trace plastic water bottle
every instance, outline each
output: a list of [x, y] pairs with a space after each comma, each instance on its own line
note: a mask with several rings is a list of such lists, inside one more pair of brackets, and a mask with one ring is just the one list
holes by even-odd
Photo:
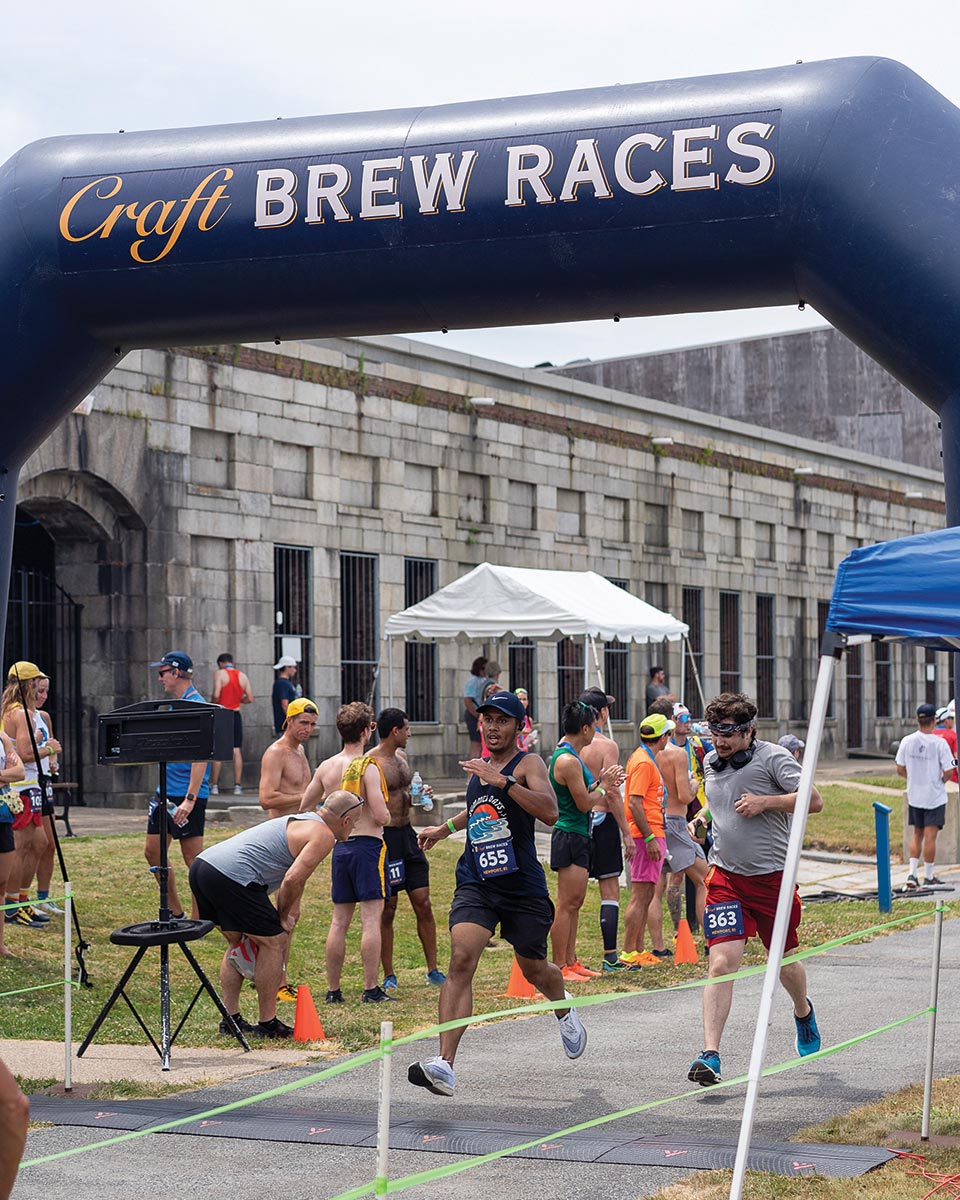
[[433, 800], [423, 792], [423, 779], [418, 771], [414, 773], [411, 782], [411, 801], [413, 805], [419, 807], [425, 812], [433, 811]]

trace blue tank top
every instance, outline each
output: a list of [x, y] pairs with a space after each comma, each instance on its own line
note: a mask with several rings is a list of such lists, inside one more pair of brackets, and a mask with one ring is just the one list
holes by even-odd
[[[537, 857], [535, 839], [535, 818], [501, 790], [484, 783], [476, 776], [471, 776], [467, 786], [466, 799], [468, 816], [467, 846], [456, 867], [456, 884], [473, 883], [495, 893], [520, 896], [549, 896], [544, 870]], [[517, 869], [506, 874], [486, 878], [481, 874], [473, 844], [479, 845], [492, 838], [510, 838]], [[520, 751], [502, 770], [502, 774], [512, 774], [525, 754]]]

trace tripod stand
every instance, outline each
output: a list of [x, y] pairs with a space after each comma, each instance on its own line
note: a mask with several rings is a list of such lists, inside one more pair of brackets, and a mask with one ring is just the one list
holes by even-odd
[[[186, 943], [203, 937], [214, 928], [213, 922], [185, 919], [173, 919], [169, 908], [168, 885], [169, 868], [168, 861], [167, 763], [162, 761], [159, 765], [159, 797], [160, 865], [155, 869], [160, 889], [159, 920], [138, 923], [114, 930], [110, 936], [111, 943], [138, 947], [136, 953], [77, 1051], [80, 1058], [91, 1043], [104, 1020], [118, 999], [122, 998], [161, 1059], [161, 1070], [170, 1070], [170, 1049], [202, 993], [206, 991], [213, 1001], [230, 1031], [246, 1052], [251, 1048]], [[151, 947], [160, 947], [160, 993], [161, 1025], [159, 1045], [124, 989]], [[199, 986], [175, 1030], [171, 1035], [169, 952], [170, 945], [178, 945], [199, 980]]]

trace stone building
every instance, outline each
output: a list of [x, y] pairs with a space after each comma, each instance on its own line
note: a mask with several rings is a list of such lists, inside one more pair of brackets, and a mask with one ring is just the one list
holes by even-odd
[[[320, 732], [310, 758], [334, 750], [333, 716], [342, 699], [388, 700], [380, 637], [385, 618], [483, 562], [598, 571], [689, 623], [696, 662], [706, 693], [740, 687], [760, 698], [764, 733], [802, 731], [813, 687], [818, 639], [837, 563], [853, 547], [942, 525], [940, 473], [764, 429], [757, 421], [719, 417], [537, 370], [521, 370], [395, 337], [132, 352], [31, 458], [22, 475], [8, 648], [35, 658], [52, 673], [67, 774], [81, 773], [88, 803], [153, 785], [147, 769], [95, 766], [95, 713], [160, 694], [147, 663], [172, 648], [185, 648], [197, 662], [196, 683], [208, 695], [217, 654], [229, 649], [250, 677], [258, 701], [245, 711], [247, 761], [256, 761], [272, 735], [269, 698], [276, 656], [292, 649], [301, 660], [304, 688], [321, 706]], [[528, 686], [547, 744], [555, 734], [560, 697], [578, 692], [584, 677], [583, 646], [568, 641], [557, 645], [408, 645], [395, 652], [396, 697], [417, 723], [411, 747], [424, 776], [451, 775], [465, 746], [460, 697], [471, 658], [484, 651], [504, 663], [503, 684]], [[948, 698], [947, 657], [878, 646], [851, 654], [837, 681], [825, 752], [884, 748], [908, 723], [918, 697]], [[648, 667], [659, 660], [696, 709], [695, 681], [678, 648], [610, 646], [603, 653], [608, 687], [617, 697], [615, 732], [625, 747], [634, 743]], [[56, 626], [68, 609], [76, 619], [75, 641]], [[31, 594], [60, 616], [39, 619]]]

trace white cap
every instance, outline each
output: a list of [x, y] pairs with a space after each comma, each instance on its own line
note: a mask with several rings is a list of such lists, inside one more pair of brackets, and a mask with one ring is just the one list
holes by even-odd
[[295, 667], [298, 665], [296, 659], [288, 655], [282, 655], [272, 669], [277, 670], [288, 667]]

